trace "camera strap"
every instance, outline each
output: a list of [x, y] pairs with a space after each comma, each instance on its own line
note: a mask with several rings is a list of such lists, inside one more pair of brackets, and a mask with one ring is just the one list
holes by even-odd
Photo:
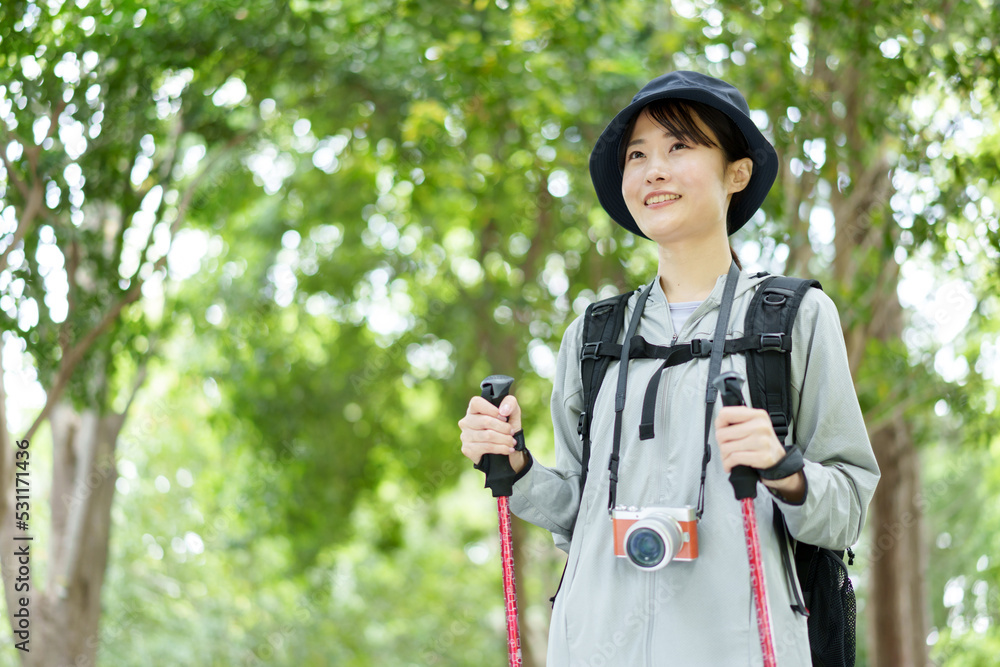
[[706, 395], [706, 404], [704, 438], [704, 451], [701, 472], [698, 502], [696, 514], [699, 521], [704, 511], [705, 489], [705, 484], [707, 473], [707, 465], [711, 458], [711, 450], [709, 441], [714, 405], [718, 393], [713, 384], [713, 380], [720, 374], [728, 323], [739, 275], [739, 270], [734, 260], [730, 266], [724, 289], [712, 345]]
[[610, 479], [609, 490], [609, 512], [614, 508], [616, 501], [619, 461], [619, 455], [621, 442], [622, 420], [625, 403], [630, 343], [638, 327], [639, 322], [651, 289], [660, 276], [656, 276], [652, 282], [646, 286], [640, 294], [629, 322], [621, 352], [617, 387], [615, 398], [615, 417], [613, 437], [613, 446], [609, 464]]
[[[701, 471], [697, 515], [700, 521], [704, 507], [704, 493], [708, 462], [711, 457], [709, 438], [713, 411], [717, 393], [711, 383], [712, 379], [719, 374], [726, 345], [725, 336], [739, 274], [739, 270], [734, 261], [730, 266], [724, 288], [716, 330], [712, 340], [708, 386], [706, 397], [705, 446]], [[610, 480], [609, 489], [609, 512], [615, 507], [616, 503], [623, 414], [626, 394], [629, 354], [633, 346], [631, 342], [635, 336], [649, 294], [658, 276], [640, 292], [634, 311], [633, 310], [622, 346], [615, 399], [615, 416], [612, 451], [609, 463]], [[660, 370], [653, 375], [655, 380], [666, 367], [674, 365], [668, 356]], [[686, 358], [678, 358], [677, 361], [690, 359], [690, 353]], [[649, 404], [649, 387], [645, 402]]]

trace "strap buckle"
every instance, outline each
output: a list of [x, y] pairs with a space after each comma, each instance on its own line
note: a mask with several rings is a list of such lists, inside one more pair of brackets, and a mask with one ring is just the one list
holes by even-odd
[[609, 465], [610, 479], [612, 482], [617, 483], [618, 479], [619, 457], [613, 453], [609, 461]]
[[769, 333], [761, 334], [761, 343], [760, 352], [785, 352], [782, 346], [785, 334], [783, 333]]
[[710, 357], [713, 349], [713, 344], [711, 340], [705, 339], [693, 339], [690, 344], [691, 353], [693, 357], [702, 358]]
[[775, 433], [783, 445], [785, 437], [788, 435], [788, 429], [789, 423], [785, 414], [781, 412], [770, 412], [769, 417], [772, 423]]
[[578, 424], [577, 429], [578, 435], [582, 437], [584, 434], [587, 423], [587, 412], [581, 412], [578, 420]]
[[602, 341], [585, 343], [581, 351], [580, 360], [591, 359], [596, 360], [599, 358], [599, 354], [598, 354]]

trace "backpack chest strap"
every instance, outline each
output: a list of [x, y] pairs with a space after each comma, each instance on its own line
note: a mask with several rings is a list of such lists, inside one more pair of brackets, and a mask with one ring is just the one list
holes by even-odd
[[[660, 381], [666, 369], [699, 358], [710, 358], [713, 350], [713, 342], [708, 339], [695, 339], [689, 342], [667, 346], [653, 345], [640, 336], [636, 335], [630, 338], [627, 357], [630, 361], [634, 359], [664, 359], [663, 363], [651, 377], [645, 392], [640, 427], [640, 440], [647, 440], [655, 437], [655, 417], [656, 399]], [[766, 351], [786, 353], [791, 351], [791, 337], [781, 332], [761, 334], [751, 334], [738, 339], [725, 340], [723, 356], [738, 353]], [[584, 345], [581, 351], [581, 361], [588, 359], [596, 360], [601, 358], [622, 359], [623, 345], [598, 341]]]
[[[649, 380], [644, 397], [640, 427], [640, 441], [655, 438], [655, 430], [654, 426], [656, 402], [659, 386], [664, 371], [668, 368], [682, 364], [697, 358], [708, 358], [712, 355], [713, 344], [711, 340], [697, 339], [687, 343], [670, 346], [653, 346], [638, 336], [632, 339], [630, 349], [630, 358], [651, 358], [664, 359], [662, 364]], [[791, 338], [781, 333], [761, 335], [752, 335], [737, 339], [726, 340], [722, 355], [728, 355], [766, 349], [783, 353], [791, 350]]]
[[[688, 342], [665, 346], [656, 345], [648, 342], [641, 335], [635, 335], [630, 341], [628, 359], [671, 359], [669, 366], [681, 364], [696, 358], [710, 358], [713, 348], [713, 342], [709, 339], [694, 339]], [[792, 348], [791, 338], [782, 332], [760, 334], [749, 334], [737, 339], [726, 339], [723, 355], [753, 351], [790, 352]], [[602, 358], [621, 359], [622, 344], [597, 341], [585, 344], [581, 349], [580, 360], [597, 360]]]

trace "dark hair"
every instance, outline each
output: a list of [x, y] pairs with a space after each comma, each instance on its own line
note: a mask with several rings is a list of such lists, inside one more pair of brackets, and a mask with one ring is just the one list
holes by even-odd
[[[727, 164], [751, 156], [748, 141], [736, 125], [724, 112], [699, 102], [675, 99], [656, 100], [642, 109], [649, 113], [654, 122], [680, 140], [704, 146], [720, 148], [723, 152]], [[622, 143], [619, 147], [619, 167], [624, 168], [627, 144], [641, 110], [629, 122], [622, 136]], [[697, 124], [695, 116], [703, 122], [719, 140], [717, 144]]]
[[[679, 140], [704, 146], [722, 149], [726, 165], [744, 158], [752, 158], [748, 142], [743, 134], [736, 125], [725, 113], [706, 104], [694, 101], [672, 98], [654, 101], [645, 107], [630, 120], [624, 131], [619, 149], [619, 166], [623, 171], [628, 143], [639, 115], [644, 111], [648, 112], [653, 121]], [[698, 126], [695, 117], [701, 120], [717, 138], [718, 144]], [[730, 208], [740, 200], [744, 192], [733, 193], [730, 203]], [[738, 266], [742, 269], [735, 251], [731, 246], [731, 253]]]

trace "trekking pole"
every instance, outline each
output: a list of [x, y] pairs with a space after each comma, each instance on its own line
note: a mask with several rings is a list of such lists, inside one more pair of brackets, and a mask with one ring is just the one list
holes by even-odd
[[[490, 488], [497, 501], [501, 550], [508, 644], [509, 667], [521, 667], [522, 659], [518, 627], [517, 606], [512, 548], [510, 514], [508, 504], [508, 498], [511, 494], [515, 475], [507, 456], [499, 454], [484, 454], [487, 459], [486, 486]], [[481, 382], [482, 396], [498, 407], [508, 392], [514, 378], [503, 375], [491, 375]]]
[[[757, 473], [749, 466], [737, 466], [730, 472], [730, 481], [734, 489], [735, 495], [741, 504], [744, 531], [755, 603], [758, 631], [765, 667], [776, 667], [777, 663], [772, 633], [770, 612], [767, 597], [759, 535], [758, 536], [754, 502], [757, 492]], [[718, 375], [713, 381], [713, 385], [720, 392], [723, 406], [745, 405], [742, 394], [743, 377], [732, 371]]]

